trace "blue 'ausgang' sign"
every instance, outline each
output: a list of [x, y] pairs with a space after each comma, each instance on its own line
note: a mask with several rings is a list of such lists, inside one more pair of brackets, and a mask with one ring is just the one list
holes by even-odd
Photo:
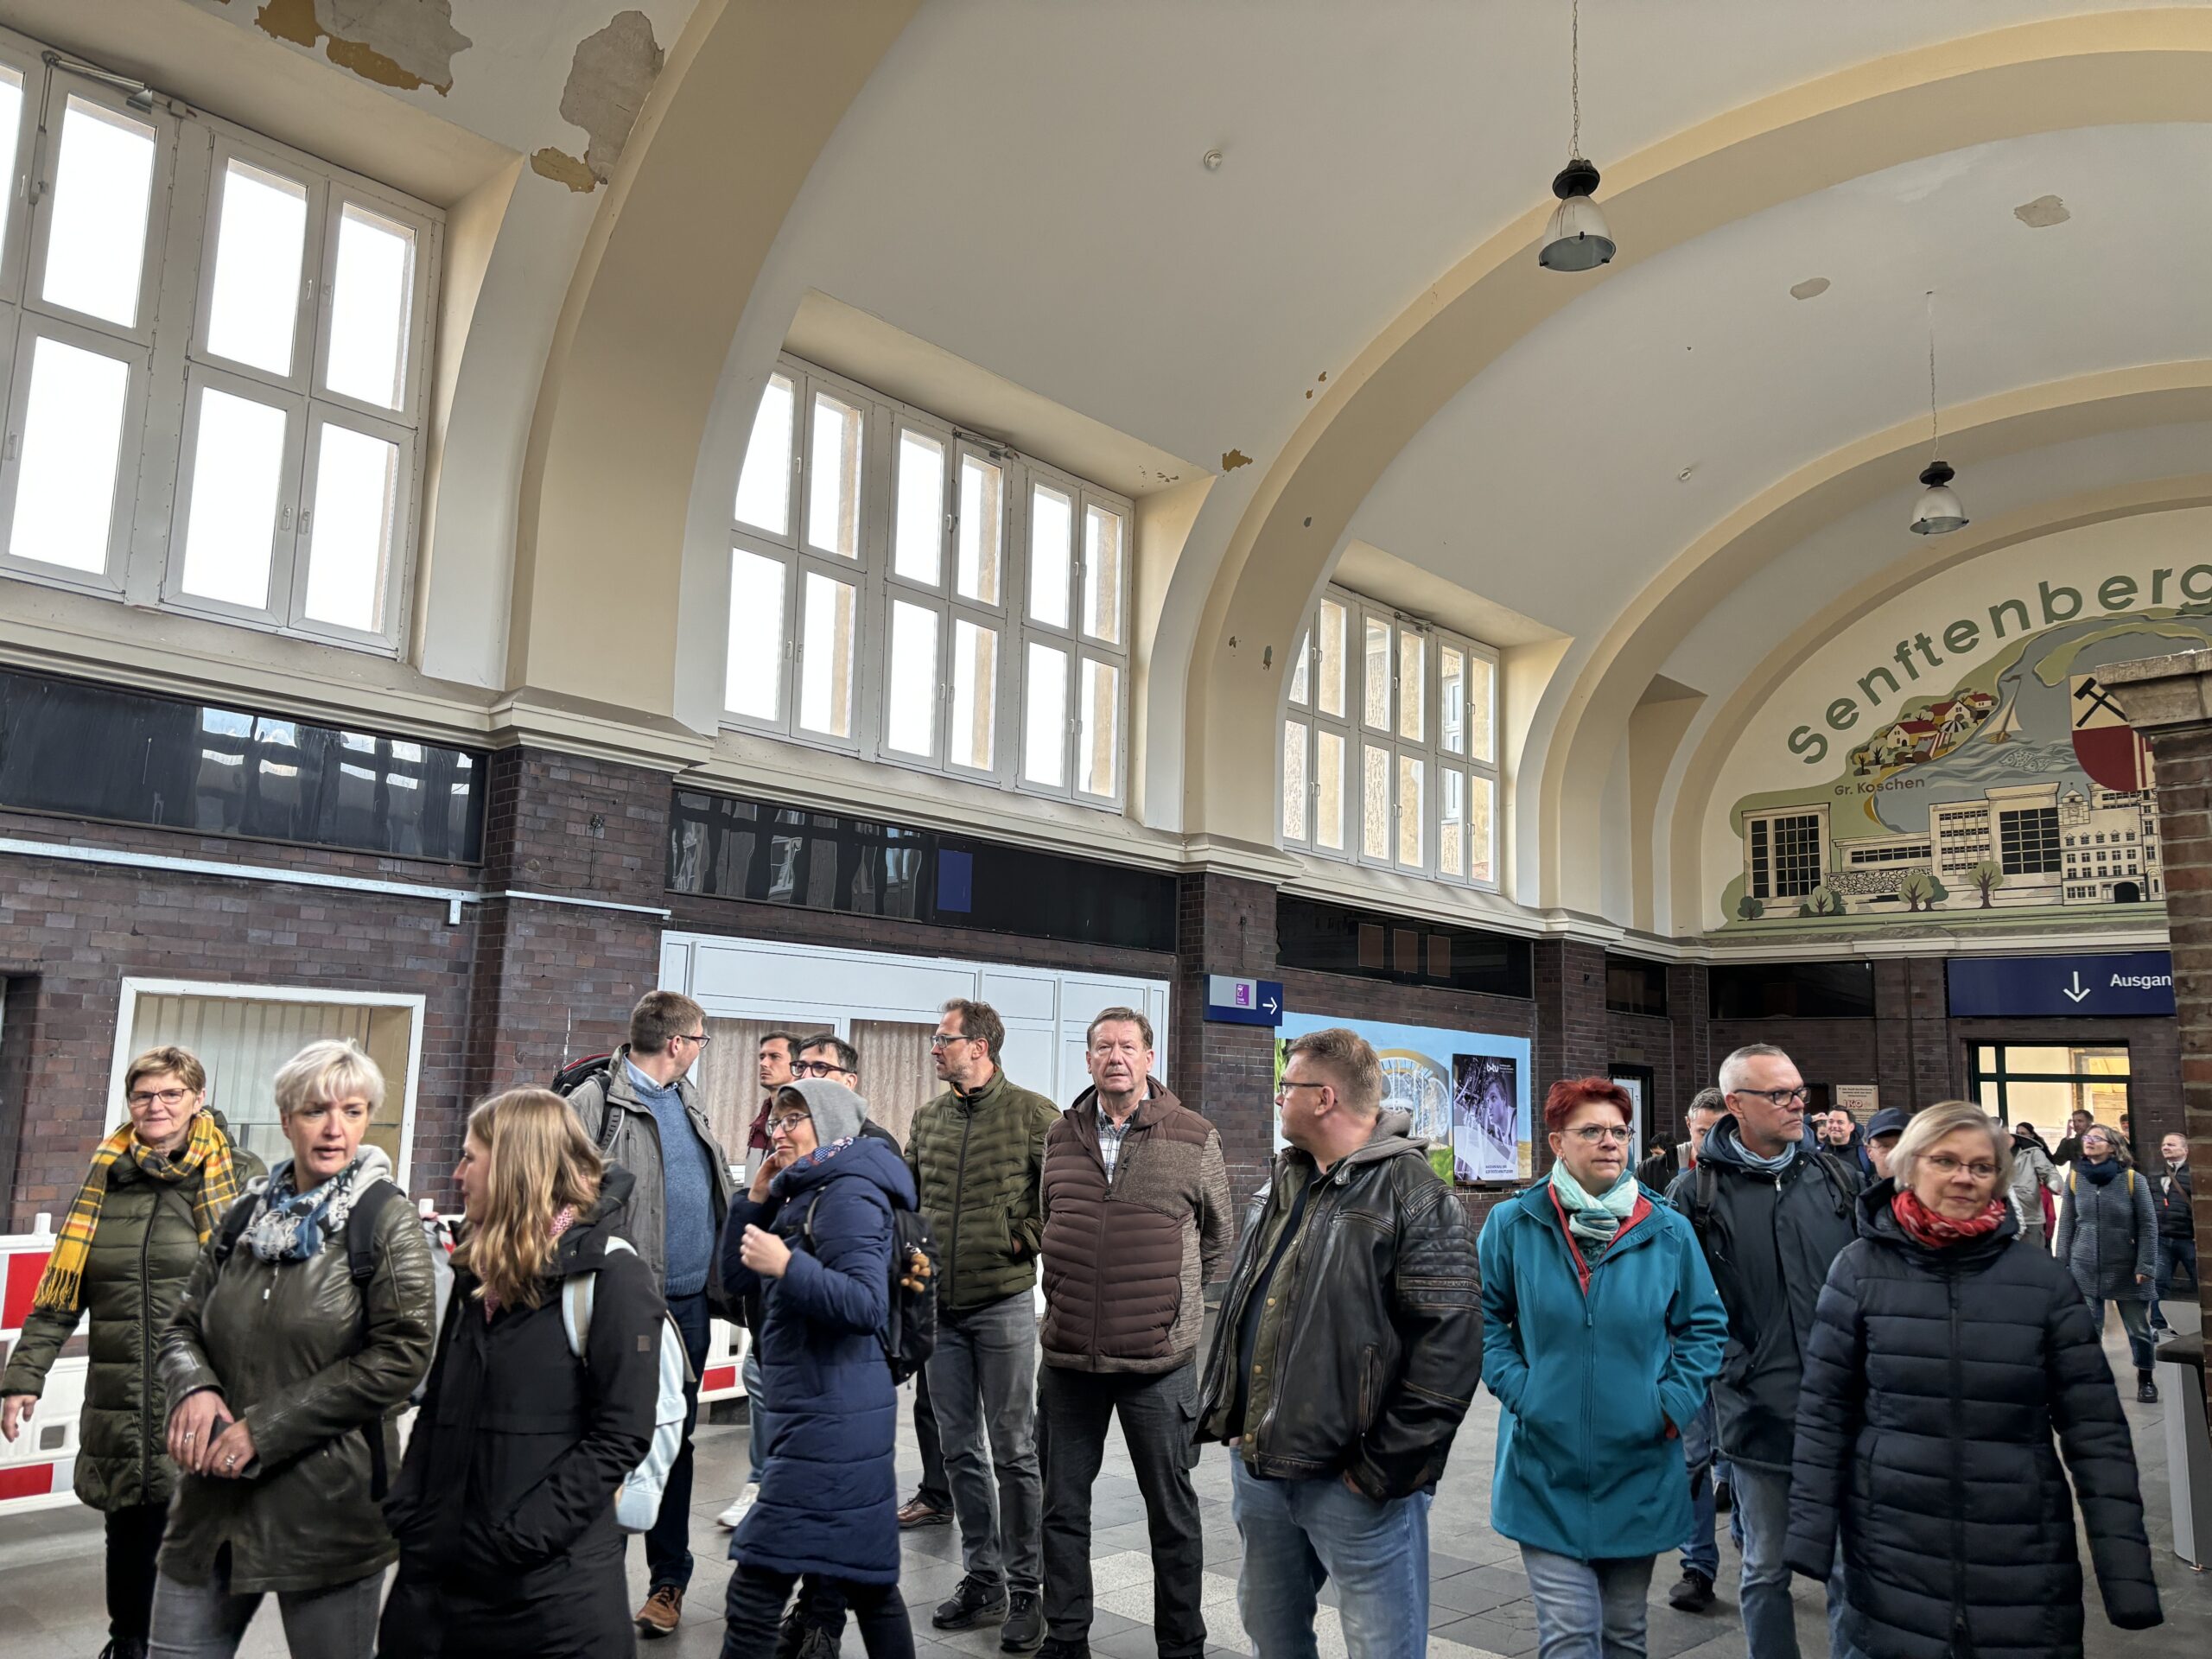
[[1948, 964], [1948, 1005], [1951, 1016], [2158, 1016], [2175, 1014], [2171, 956], [2163, 950], [2118, 954], [1955, 958]]

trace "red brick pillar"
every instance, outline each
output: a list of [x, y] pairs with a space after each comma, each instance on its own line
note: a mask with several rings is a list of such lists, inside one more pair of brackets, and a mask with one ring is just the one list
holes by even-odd
[[1542, 1101], [1551, 1084], [1562, 1079], [1607, 1075], [1613, 1058], [1605, 998], [1605, 952], [1603, 945], [1571, 938], [1540, 938], [1533, 947], [1537, 1027], [1533, 1052], [1535, 1074], [1530, 1082], [1533, 1173], [1541, 1176], [1548, 1173], [1552, 1159], [1541, 1124]]
[[[2212, 652], [2199, 652], [2108, 667], [2099, 675], [2127, 712], [2133, 727], [2149, 739], [2154, 758], [2165, 895], [2179, 1028], [2185, 1128], [2190, 1143], [2199, 1247], [2212, 1241]], [[2208, 1327], [2212, 1327], [2212, 1290], [2199, 1294]]]
[[1274, 1031], [1268, 1028], [1205, 1021], [1205, 976], [1215, 974], [1269, 978], [1276, 976], [1276, 891], [1273, 884], [1201, 870], [1178, 878], [1178, 969], [1173, 1003], [1174, 1044], [1168, 1082], [1185, 1104], [1210, 1118], [1221, 1135], [1230, 1185], [1241, 1225], [1243, 1200], [1263, 1184], [1274, 1148], [1275, 1117], [1272, 1096]]

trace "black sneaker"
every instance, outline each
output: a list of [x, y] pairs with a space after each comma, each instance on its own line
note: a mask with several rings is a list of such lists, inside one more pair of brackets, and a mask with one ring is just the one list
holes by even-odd
[[970, 1575], [963, 1578], [951, 1597], [938, 1605], [931, 1618], [933, 1627], [943, 1630], [969, 1630], [1006, 1618], [1009, 1607], [1003, 1586], [988, 1584]]
[[1669, 1606], [1688, 1612], [1702, 1612], [1711, 1610], [1715, 1601], [1713, 1581], [1700, 1572], [1686, 1567], [1679, 1582], [1669, 1592], [1668, 1599]]
[[2139, 1402], [2146, 1404], [2158, 1403], [2161, 1398], [2152, 1373], [2146, 1370], [2139, 1370], [2139, 1386], [2136, 1397]]
[[1086, 1640], [1073, 1640], [1049, 1636], [1038, 1650], [1037, 1659], [1092, 1659]]
[[1001, 1649], [1005, 1652], [1027, 1654], [1036, 1650], [1045, 1637], [1039, 1592], [1033, 1591], [1011, 1592], [1008, 1612], [1001, 1629]]
[[773, 1659], [838, 1659], [839, 1642], [822, 1625], [810, 1622], [801, 1609], [794, 1608], [782, 1621]]

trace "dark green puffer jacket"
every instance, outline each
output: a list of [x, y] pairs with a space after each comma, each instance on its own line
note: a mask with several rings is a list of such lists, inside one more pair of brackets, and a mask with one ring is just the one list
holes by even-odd
[[[148, 1503], [167, 1503], [176, 1473], [164, 1451], [168, 1404], [156, 1364], [159, 1339], [200, 1251], [194, 1213], [198, 1180], [172, 1185], [147, 1177], [132, 1157], [113, 1162], [84, 1276], [84, 1311], [89, 1314], [89, 1358], [73, 1485], [80, 1501], [102, 1512]], [[42, 1395], [50, 1368], [77, 1326], [78, 1318], [49, 1311], [29, 1314], [0, 1381], [0, 1395]], [[240, 1187], [267, 1173], [260, 1159], [234, 1146], [232, 1155]], [[228, 1126], [217, 1113], [213, 1121], [228, 1134]]]
[[1014, 1085], [996, 1070], [989, 1082], [971, 1096], [951, 1088], [919, 1108], [909, 1134], [906, 1156], [940, 1253], [939, 1305], [951, 1312], [972, 1309], [1034, 1288], [1043, 1230], [1040, 1182], [1046, 1135], [1061, 1114], [1049, 1098]]

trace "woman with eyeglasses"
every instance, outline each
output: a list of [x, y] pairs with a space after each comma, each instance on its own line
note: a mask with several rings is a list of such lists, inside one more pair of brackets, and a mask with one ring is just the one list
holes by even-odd
[[1649, 1589], [1656, 1555], [1677, 1548], [1692, 1529], [1692, 1500], [1680, 1435], [1701, 1409], [1727, 1338], [1726, 1316], [1690, 1224], [1631, 1173], [1632, 1101], [1619, 1084], [1590, 1077], [1553, 1084], [1543, 1109], [1554, 1162], [1549, 1179], [1491, 1211], [1478, 1243], [1484, 1325], [1483, 1380], [1503, 1405], [1491, 1506], [1494, 1529], [1519, 1543], [1535, 1609], [1541, 1659], [1642, 1659]]
[[128, 1120], [99, 1144], [48, 1262], [0, 1385], [0, 1433], [13, 1443], [35, 1413], [49, 1370], [82, 1317], [89, 1319], [89, 1357], [73, 1484], [79, 1501], [105, 1516], [108, 1659], [141, 1659], [146, 1651], [159, 1546], [177, 1472], [165, 1451], [167, 1402], [154, 1373], [154, 1351], [200, 1250], [248, 1183], [266, 1173], [260, 1160], [234, 1143], [224, 1118], [205, 1104], [206, 1075], [200, 1060], [187, 1049], [166, 1046], [141, 1053], [126, 1068], [124, 1090]]
[[2145, 1629], [2162, 1622], [2128, 1427], [2088, 1310], [2063, 1263], [2038, 1249], [2016, 1248], [2019, 1224], [2004, 1194], [2012, 1170], [2010, 1136], [1974, 1103], [1950, 1101], [1915, 1115], [1892, 1154], [1893, 1178], [1870, 1188], [1859, 1203], [1859, 1237], [1834, 1262], [1807, 1343], [1796, 1431], [1786, 1558], [1796, 1573], [1826, 1580], [1841, 1535], [1847, 1635], [1859, 1651], [1896, 1659], [2074, 1659], [2082, 1652], [2083, 1583], [2075, 1543], [2077, 1497], [2108, 1619], [2120, 1629]]
[[2135, 1169], [2124, 1140], [2113, 1130], [2094, 1124], [2080, 1136], [2080, 1154], [2066, 1177], [2061, 1199], [2054, 1255], [2069, 1268], [2101, 1332], [2104, 1325], [2104, 1303], [2114, 1303], [2127, 1336], [2137, 1375], [2137, 1399], [2144, 1404], [2158, 1402], [2149, 1320], [2155, 1275], [2156, 1220], [2149, 1180]]

